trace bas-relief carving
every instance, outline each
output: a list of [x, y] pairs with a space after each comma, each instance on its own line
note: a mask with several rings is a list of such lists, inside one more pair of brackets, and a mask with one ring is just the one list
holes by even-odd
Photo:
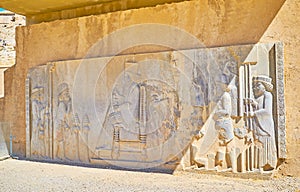
[[[75, 76], [76, 68], [75, 66], [63, 65], [55, 65], [51, 72], [52, 78], [53, 96], [53, 122], [54, 120], [53, 129], [53, 159], [65, 161], [73, 161], [78, 162], [89, 163], [90, 159], [90, 154], [88, 146], [88, 136], [90, 128], [90, 123], [89, 118], [87, 114], [79, 114], [74, 111], [73, 107], [74, 103], [73, 99], [74, 95], [72, 90], [73, 84], [73, 76]], [[67, 75], [62, 75], [67, 71]]]
[[275, 117], [277, 124], [274, 126], [277, 126], [278, 131], [277, 135], [278, 139], [277, 143], [278, 149], [278, 157], [281, 158], [286, 158], [286, 139], [285, 118], [285, 109], [284, 88], [284, 79], [283, 52], [283, 44], [281, 43], [276, 43], [273, 47], [273, 49], [275, 53], [275, 58], [273, 58], [276, 68], [272, 70], [276, 71], [275, 72], [275, 75], [273, 72], [273, 79], [276, 80], [275, 92], [276, 94], [275, 101], [274, 101], [277, 107], [276, 106], [275, 113], [272, 115], [276, 114], [276, 119]]
[[30, 70], [27, 80], [27, 123], [29, 134], [26, 142], [30, 144], [27, 148], [27, 156], [36, 159], [50, 159], [71, 161], [90, 162], [89, 150], [87, 147], [89, 127], [89, 120], [87, 115], [83, 116], [82, 124], [77, 114], [72, 112], [72, 100], [70, 92], [70, 85], [66, 82], [64, 82], [65, 78], [57, 77], [62, 75], [56, 73], [57, 68], [51, 64], [50, 65], [34, 68]]
[[45, 158], [49, 157], [50, 153], [49, 142], [50, 137], [49, 132], [50, 115], [49, 108], [49, 103], [47, 99], [48, 95], [48, 88], [47, 86], [48, 82], [47, 67], [41, 67], [36, 70], [31, 70], [29, 73], [29, 77], [28, 86], [29, 90], [27, 92], [29, 95], [27, 103], [29, 107], [27, 109], [30, 116], [26, 118], [30, 118], [29, 123], [30, 139], [29, 143], [30, 147], [30, 153], [32, 157], [38, 158], [40, 157]]
[[275, 139], [275, 133], [273, 116], [272, 111], [273, 100], [271, 92], [274, 86], [271, 83], [272, 79], [266, 76], [258, 76], [253, 78], [253, 90], [255, 99], [254, 101], [250, 101], [253, 106], [253, 114], [249, 114], [253, 116], [253, 133], [255, 145], [255, 163], [257, 160], [257, 164], [254, 163], [254, 166], [260, 169], [265, 170], [273, 169], [276, 167], [277, 159], [277, 153]]
[[[277, 150], [282, 151], [284, 146], [276, 143], [285, 141], [282, 133], [274, 125], [273, 98], [277, 99], [277, 93], [270, 89], [272, 84], [270, 70], [265, 69], [268, 65], [262, 64], [258, 57], [250, 56], [257, 46], [265, 45], [247, 45], [241, 46], [156, 53], [132, 56], [118, 56], [110, 60], [104, 58], [88, 59], [81, 61], [70, 61], [54, 63], [32, 69], [28, 76], [27, 97], [27, 124], [30, 137], [27, 141], [31, 144], [27, 148], [31, 158], [52, 159], [59, 161], [69, 161], [89, 163], [99, 163], [108, 162], [115, 165], [131, 168], [145, 168], [163, 165], [177, 165], [181, 163], [183, 167], [194, 165], [200, 169], [223, 171], [242, 172], [259, 170], [266, 171], [276, 168], [277, 158]], [[285, 124], [280, 124], [282, 131]], [[187, 55], [193, 55], [191, 60]], [[128, 58], [133, 61], [128, 62]]]
[[[201, 169], [223, 171], [231, 170], [233, 172], [259, 171], [263, 173], [276, 169], [278, 158], [284, 158], [283, 154], [278, 156], [277, 150], [285, 151], [285, 149], [276, 149], [281, 145], [275, 143], [281, 140], [285, 141], [285, 138], [279, 135], [280, 127], [274, 126], [274, 120], [276, 116], [273, 112], [273, 106], [277, 107], [273, 100], [279, 98], [273, 88], [272, 79], [270, 76], [276, 76], [270, 72], [275, 70], [278, 76], [277, 69], [264, 69], [264, 67], [256, 62], [249, 62], [247, 61], [239, 64], [238, 82], [229, 85], [225, 90], [223, 96], [221, 97], [213, 114], [214, 118], [208, 119], [203, 127], [202, 134], [198, 135], [191, 148], [193, 155], [192, 159], [192, 164]], [[214, 141], [214, 145], [208, 147], [206, 141], [210, 139]], [[218, 139], [213, 139], [217, 136], [212, 134], [215, 129], [218, 133]], [[281, 104], [282, 109], [284, 112], [284, 105]], [[266, 68], [272, 67], [265, 64]], [[276, 131], [279, 136], [276, 138]], [[225, 154], [229, 158], [224, 158]], [[281, 46], [277, 44], [273, 46]], [[279, 78], [283, 79], [283, 75]], [[274, 63], [278, 62], [275, 59]], [[261, 70], [264, 73], [261, 75]], [[275, 53], [280, 55], [281, 53]], [[256, 54], [261, 56], [259, 53]]]
[[[184, 127], [188, 124], [179, 125], [185, 121], [188, 121], [187, 117], [180, 116], [181, 112], [189, 113], [190, 98], [183, 95], [182, 90], [186, 88], [191, 89], [191, 85], [184, 88], [180, 82], [185, 80], [180, 76], [180, 72], [167, 63], [156, 61], [147, 61], [146, 65], [142, 63], [127, 64], [125, 69], [116, 79], [115, 83], [112, 87], [111, 96], [103, 124], [103, 134], [100, 134], [96, 148], [97, 155], [93, 159], [96, 161], [102, 159], [109, 161], [113, 160], [128, 161], [138, 161], [143, 162], [145, 167], [158, 165], [174, 158], [180, 150], [186, 143], [177, 141], [176, 137], [180, 137], [182, 141], [186, 140], [190, 137], [189, 128]], [[104, 134], [110, 135], [110, 138], [103, 138]], [[186, 134], [180, 135], [179, 131], [186, 132]], [[168, 149], [169, 145], [173, 145], [173, 149]]]

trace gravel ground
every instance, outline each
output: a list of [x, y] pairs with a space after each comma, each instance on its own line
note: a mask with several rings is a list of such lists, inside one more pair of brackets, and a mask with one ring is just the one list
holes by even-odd
[[74, 192], [91, 191], [165, 191], [175, 192], [176, 191], [223, 191], [275, 191], [300, 191], [300, 178], [284, 177], [267, 180], [242, 179], [236, 178], [231, 178], [215, 175], [201, 174], [193, 172], [188, 172], [178, 171], [173, 174], [139, 172], [83, 167], [35, 162], [9, 159], [0, 162], [0, 191], [20, 191], [24, 192], [29, 191], [72, 191]]

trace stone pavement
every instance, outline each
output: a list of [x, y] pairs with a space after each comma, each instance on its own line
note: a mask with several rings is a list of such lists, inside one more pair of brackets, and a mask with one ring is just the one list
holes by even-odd
[[219, 191], [300, 191], [300, 178], [285, 177], [277, 178], [267, 180], [258, 180], [248, 179], [230, 178], [221, 176], [178, 171], [173, 174], [137, 172], [95, 168], [64, 165], [8, 159], [0, 162], [0, 191], [63, 191], [152, 191], [211, 191]]

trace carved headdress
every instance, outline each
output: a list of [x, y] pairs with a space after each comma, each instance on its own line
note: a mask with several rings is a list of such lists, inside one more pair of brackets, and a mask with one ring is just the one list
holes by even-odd
[[34, 99], [39, 99], [40, 97], [40, 96], [44, 94], [44, 88], [42, 87], [36, 86], [38, 87], [33, 88], [31, 92], [31, 98]]
[[32, 89], [31, 94], [41, 93], [42, 95], [44, 92], [44, 88], [39, 86], [38, 86], [36, 87], [35, 87]]
[[267, 91], [271, 92], [273, 90], [273, 86], [271, 82], [272, 82], [272, 78], [269, 77], [264, 75], [257, 75], [259, 76], [254, 76], [253, 79], [253, 83], [257, 82], [261, 82], [265, 87]]
[[68, 84], [66, 83], [61, 83], [58, 87], [58, 95], [62, 94], [63, 92], [69, 89], [68, 86]]

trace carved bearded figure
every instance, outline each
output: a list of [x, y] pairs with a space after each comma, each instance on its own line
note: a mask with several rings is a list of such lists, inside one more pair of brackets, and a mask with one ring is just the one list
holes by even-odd
[[32, 101], [31, 100], [32, 118], [32, 144], [31, 142], [32, 148], [32, 155], [37, 156], [42, 156], [42, 157], [46, 155], [46, 137], [45, 137], [47, 125], [46, 112], [46, 108], [44, 103], [44, 88], [42, 87], [35, 87], [32, 91], [31, 97]]
[[236, 161], [235, 147], [233, 146], [235, 145], [233, 140], [234, 138], [233, 126], [231, 118], [232, 108], [232, 107], [230, 91], [230, 86], [225, 89], [225, 91], [217, 105], [217, 109], [214, 115], [215, 123], [215, 127], [216, 129], [219, 133], [219, 146], [217, 156], [217, 160], [216, 165], [223, 166], [223, 164], [226, 159], [225, 157], [226, 153], [228, 154], [230, 158], [230, 162], [232, 169], [233, 172], [237, 172]]
[[258, 167], [262, 170], [271, 170], [276, 167], [277, 159], [277, 155], [275, 139], [275, 134], [273, 117], [272, 110], [272, 94], [270, 93], [273, 87], [271, 83], [271, 78], [262, 75], [253, 78], [253, 91], [255, 99], [254, 106], [254, 112], [253, 131], [255, 143], [256, 143], [258, 159]]
[[68, 144], [68, 142], [66, 137], [69, 137], [69, 135], [71, 124], [71, 117], [72, 113], [71, 98], [69, 94], [69, 89], [67, 83], [63, 83], [59, 85], [58, 90], [59, 88], [58, 101], [58, 105], [55, 120], [56, 118], [56, 124], [55, 124], [57, 131], [57, 137], [56, 135], [57, 142], [56, 157], [60, 159], [64, 159], [67, 153], [66, 148]]

